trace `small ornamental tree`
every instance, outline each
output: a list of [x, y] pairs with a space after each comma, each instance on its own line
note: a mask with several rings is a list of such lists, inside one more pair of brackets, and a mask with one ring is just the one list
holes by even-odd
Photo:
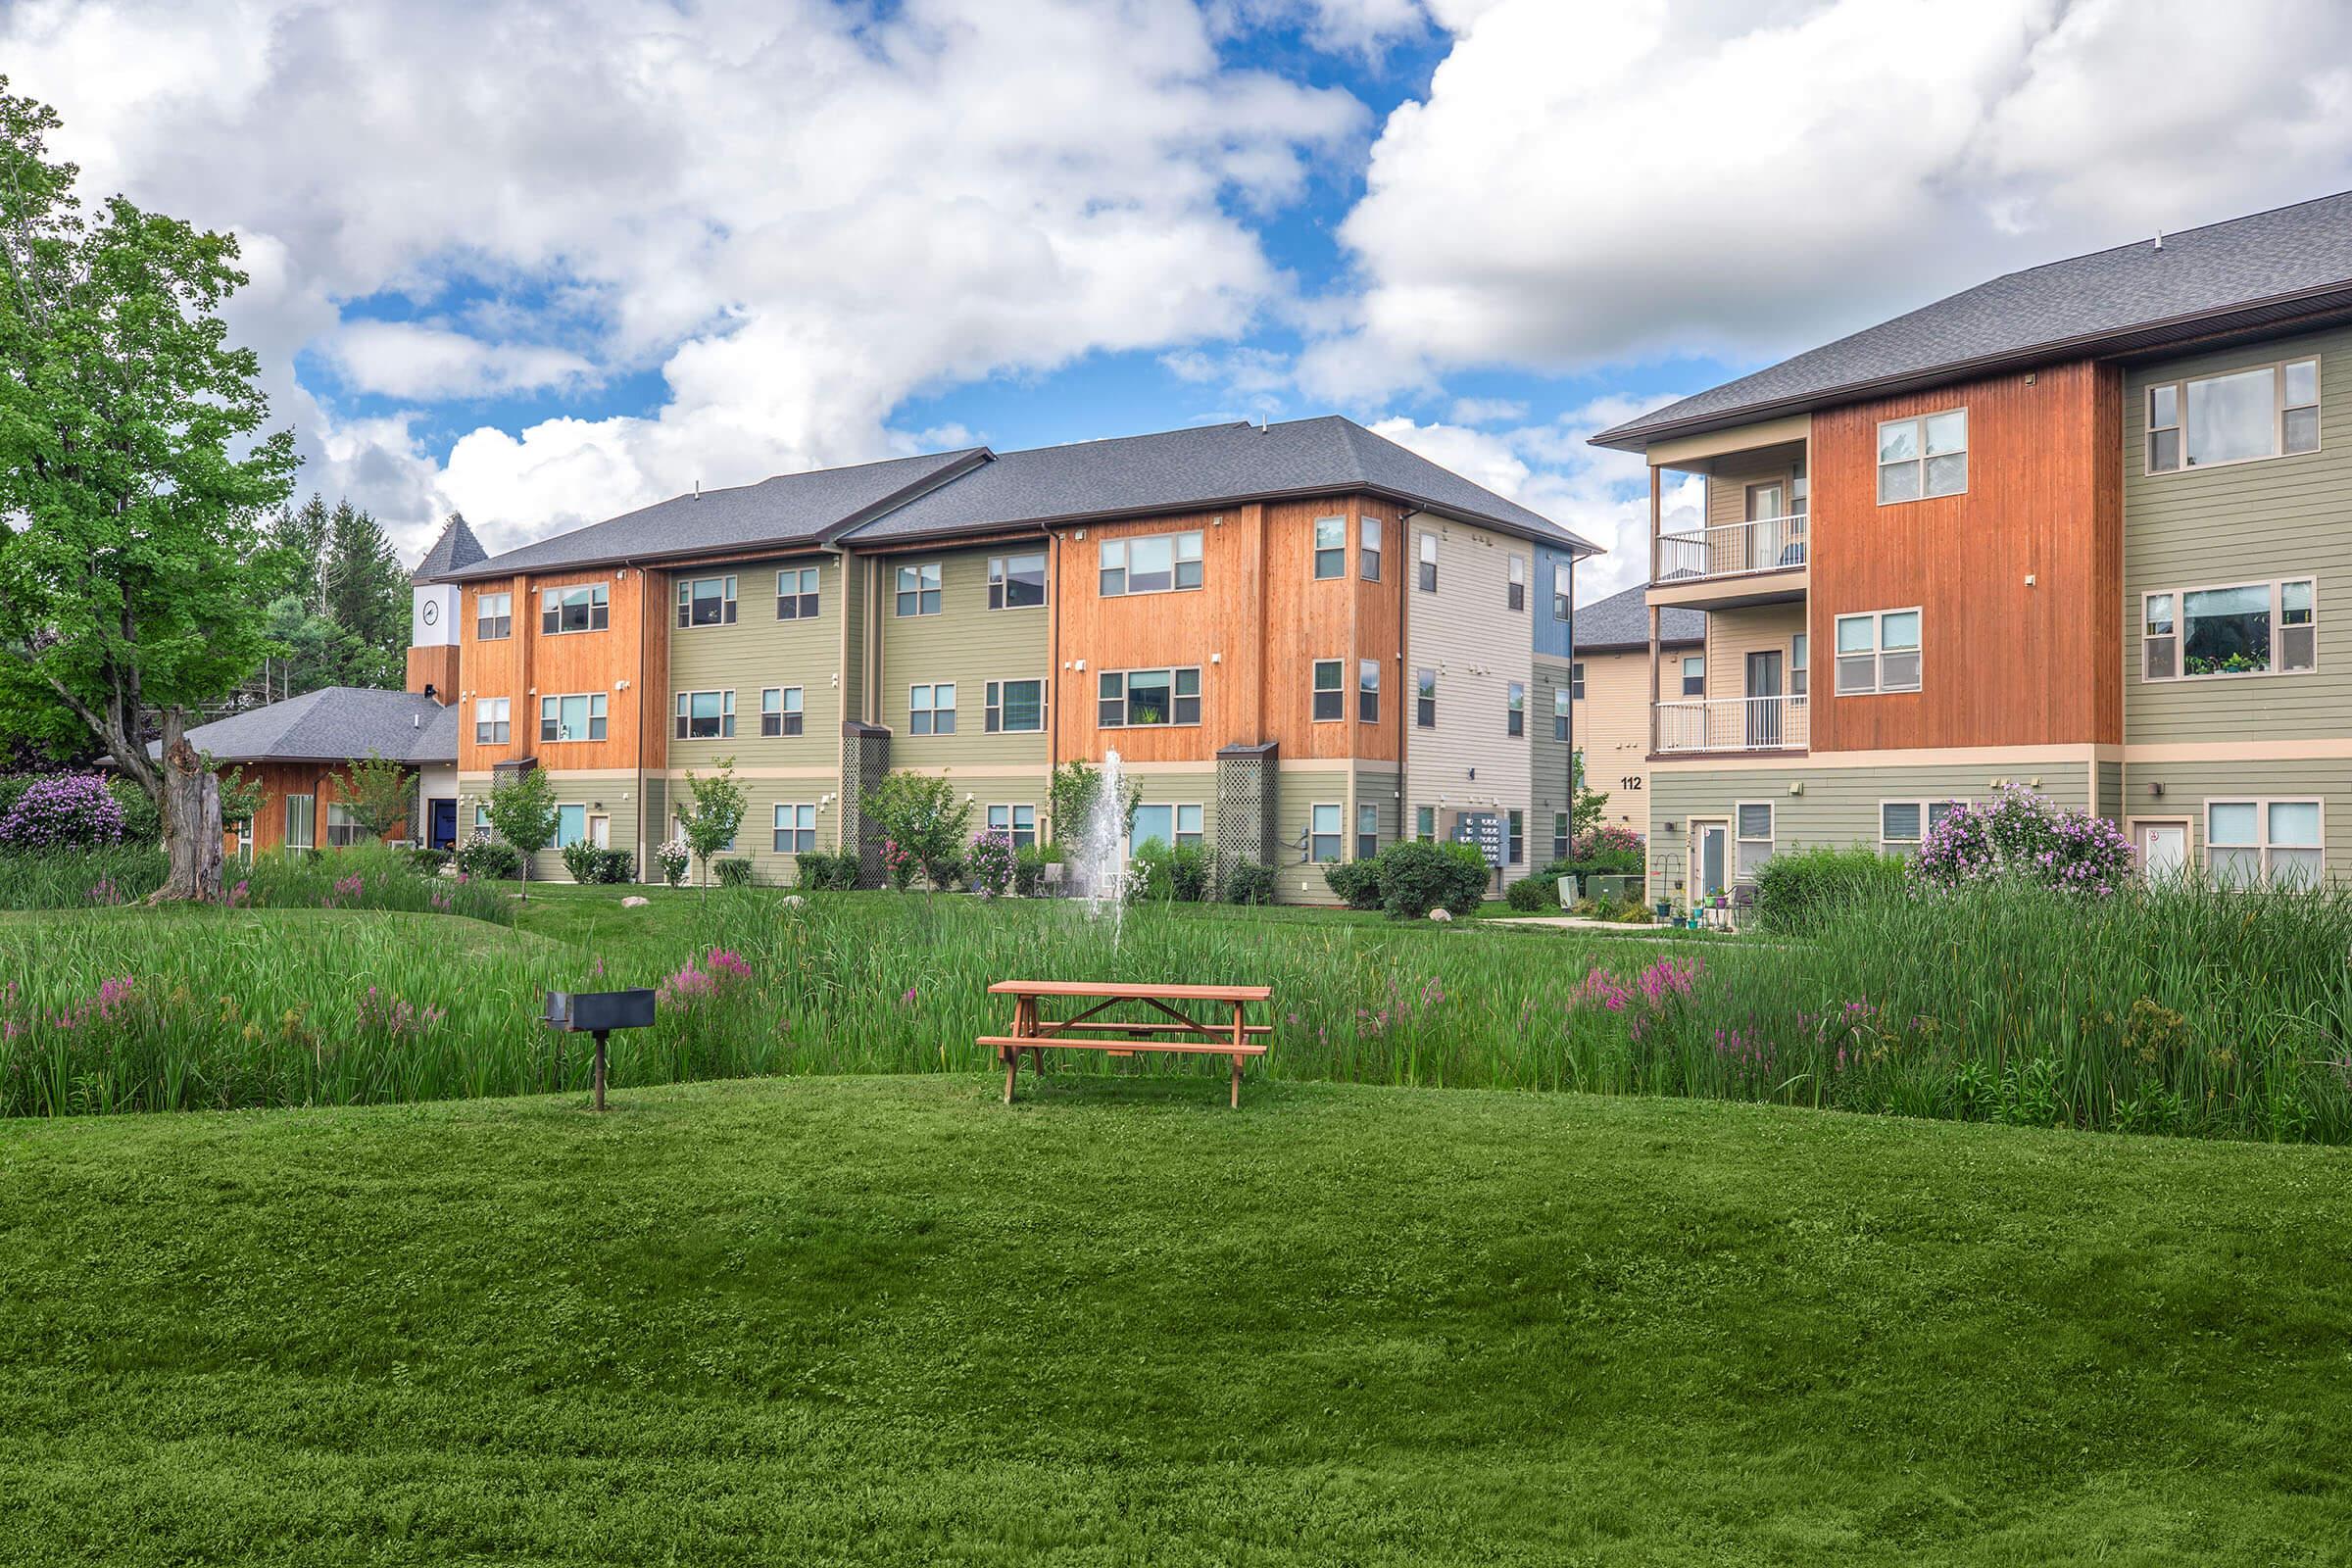
[[888, 773], [864, 798], [864, 813], [900, 851], [913, 858], [935, 889], [946, 885], [949, 866], [957, 860], [968, 836], [973, 808], [969, 801], [959, 799], [949, 779], [900, 770]]
[[[1103, 784], [1103, 775], [1098, 767], [1084, 760], [1075, 760], [1054, 766], [1049, 786], [1049, 807], [1052, 831], [1055, 844], [1070, 845], [1081, 835]], [[1141, 798], [1140, 784], [1126, 779], [1123, 789], [1121, 834], [1130, 834]]]
[[984, 831], [973, 839], [965, 857], [967, 878], [973, 891], [985, 898], [1003, 897], [1010, 889], [1014, 878], [1015, 853], [1009, 834], [999, 827]]
[[351, 764], [344, 788], [347, 808], [354, 821], [369, 839], [380, 840], [390, 835], [394, 827], [411, 822], [416, 812], [417, 776], [403, 764], [371, 752], [367, 760]]
[[1579, 750], [1572, 757], [1570, 826], [1572, 837], [1579, 837], [1599, 827], [1609, 796], [1605, 793], [1588, 788], [1584, 755]]
[[552, 779], [543, 768], [531, 767], [500, 777], [493, 784], [487, 809], [492, 830], [518, 855], [523, 897], [527, 902], [527, 888], [532, 858], [557, 837], [559, 816]]
[[718, 760], [718, 772], [705, 779], [688, 770], [684, 776], [685, 799], [678, 813], [681, 834], [703, 869], [701, 888], [707, 900], [712, 858], [732, 845], [740, 828], [748, 804], [745, 791], [732, 774], [732, 757]]
[[249, 829], [264, 801], [264, 787], [260, 780], [247, 780], [240, 767], [221, 778], [219, 786], [221, 813], [224, 825], [232, 825], [244, 830]]

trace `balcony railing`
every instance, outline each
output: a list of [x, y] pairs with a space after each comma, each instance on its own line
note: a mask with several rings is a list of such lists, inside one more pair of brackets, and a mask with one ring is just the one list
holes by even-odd
[[1804, 695], [1660, 702], [1655, 708], [1656, 749], [1660, 754], [1803, 751], [1809, 747], [1809, 706]]
[[1657, 537], [1653, 581], [1658, 584], [1802, 568], [1807, 559], [1807, 514], [1801, 513], [1686, 532], [1662, 533]]

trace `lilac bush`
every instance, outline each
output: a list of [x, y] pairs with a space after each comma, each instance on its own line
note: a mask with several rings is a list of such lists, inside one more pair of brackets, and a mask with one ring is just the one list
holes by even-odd
[[96, 848], [122, 843], [125, 835], [126, 821], [123, 808], [98, 773], [72, 773], [35, 778], [0, 819], [0, 851], [42, 854]]
[[2056, 888], [2101, 895], [2112, 894], [2130, 873], [2132, 853], [2129, 840], [2115, 823], [2078, 808], [2061, 809], [2024, 785], [2006, 785], [1997, 790], [1989, 804], [1953, 803], [1945, 816], [1926, 832], [1916, 865], [1919, 876], [1936, 886], [1949, 887], [2012, 876]]
[[972, 840], [965, 857], [966, 876], [972, 890], [985, 898], [1001, 897], [1009, 890], [1013, 879], [1015, 852], [1008, 834], [1001, 828], [982, 831]]

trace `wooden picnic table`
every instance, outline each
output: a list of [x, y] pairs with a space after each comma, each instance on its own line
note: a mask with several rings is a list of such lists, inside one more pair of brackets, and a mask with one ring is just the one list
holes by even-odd
[[[1029, 1052], [1034, 1069], [1042, 1075], [1046, 1049], [1099, 1050], [1118, 1054], [1141, 1051], [1228, 1055], [1231, 1059], [1231, 1105], [1237, 1109], [1244, 1059], [1265, 1054], [1271, 1026], [1247, 1023], [1246, 1006], [1270, 1001], [1269, 987], [1100, 982], [1008, 980], [991, 984], [989, 994], [1013, 998], [1014, 1015], [1009, 1035], [979, 1037], [978, 1045], [996, 1048], [1005, 1066], [1004, 1102], [1011, 1102], [1021, 1052]], [[1161, 1016], [1140, 1019], [1104, 1019], [1098, 1016], [1121, 1003], [1143, 1003]], [[1081, 1010], [1059, 1020], [1043, 1017], [1041, 1004], [1050, 1001], [1092, 1002]], [[1205, 1020], [1182, 1009], [1183, 1004], [1206, 1005], [1212, 1016]], [[1229, 1005], [1230, 1021], [1213, 1015]]]

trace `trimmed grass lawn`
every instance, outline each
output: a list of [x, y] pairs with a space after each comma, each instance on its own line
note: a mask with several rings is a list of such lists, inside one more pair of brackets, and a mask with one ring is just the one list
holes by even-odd
[[0, 1552], [7, 1562], [1921, 1563], [2340, 1563], [2352, 1556], [2352, 1157], [2339, 1150], [2093, 1136], [1702, 1102], [1251, 1082], [1239, 1114], [1202, 1079], [1068, 1078], [1006, 1109], [983, 1075], [725, 1082], [629, 1091], [599, 1120], [575, 1097], [0, 1124]]

